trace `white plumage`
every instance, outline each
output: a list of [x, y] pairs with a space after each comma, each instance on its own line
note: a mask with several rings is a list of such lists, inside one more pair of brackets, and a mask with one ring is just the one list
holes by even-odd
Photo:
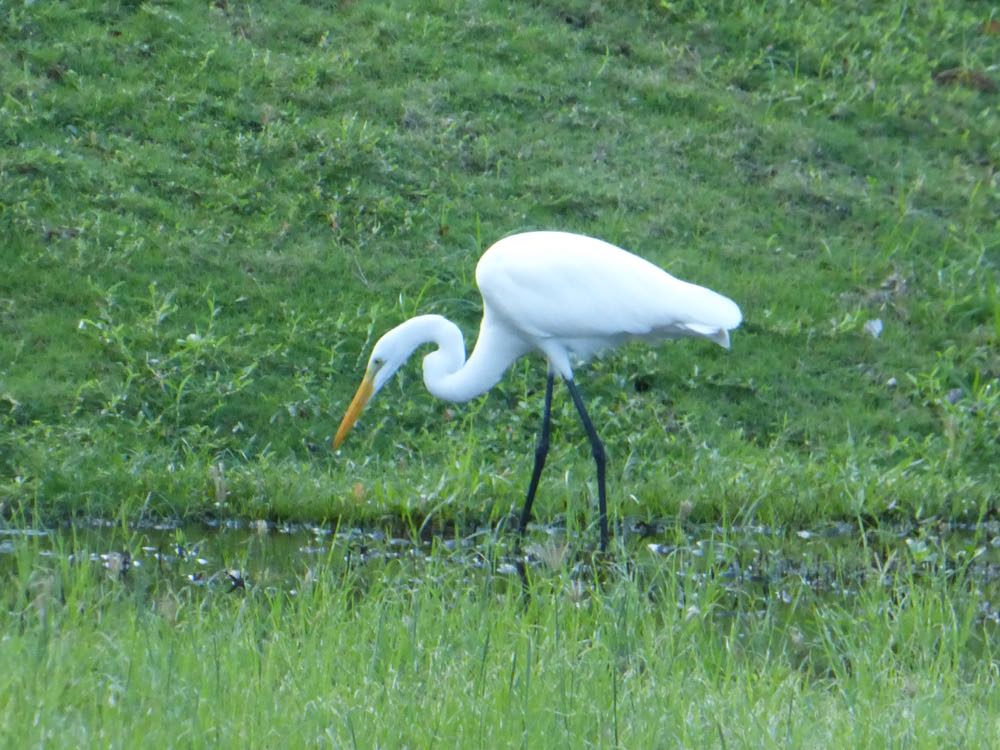
[[[547, 354], [564, 349], [582, 361], [631, 337], [652, 341], [687, 336], [704, 336], [728, 347], [728, 332], [741, 323], [741, 312], [734, 302], [708, 289], [679, 280], [648, 261], [601, 240], [562, 232], [534, 232], [510, 236], [494, 244], [482, 257], [475, 273], [486, 309], [495, 313], [499, 322], [524, 337]], [[572, 372], [560, 367], [550, 354], [550, 362], [561, 376], [572, 377]]]
[[603, 449], [573, 381], [573, 365], [634, 338], [652, 342], [679, 337], [703, 337], [729, 348], [729, 331], [738, 327], [743, 316], [735, 302], [709, 289], [675, 278], [650, 262], [601, 240], [564, 232], [531, 232], [508, 236], [491, 246], [480, 259], [475, 276], [483, 298], [483, 317], [476, 345], [467, 361], [462, 333], [452, 322], [438, 315], [422, 315], [408, 320], [382, 336], [373, 349], [365, 376], [334, 438], [334, 449], [339, 447], [366, 404], [421, 344], [432, 343], [438, 347], [424, 358], [424, 383], [433, 395], [450, 401], [466, 401], [488, 391], [516, 359], [534, 350], [542, 353], [550, 365], [542, 427], [533, 475], [520, 524], [523, 532], [547, 450], [553, 375], [561, 376], [569, 387], [591, 443], [597, 465], [602, 551], [607, 542]]

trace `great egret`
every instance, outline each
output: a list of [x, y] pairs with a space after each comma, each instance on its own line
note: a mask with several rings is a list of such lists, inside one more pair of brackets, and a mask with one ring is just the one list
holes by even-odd
[[483, 315], [479, 336], [471, 356], [466, 360], [463, 335], [456, 325], [440, 315], [417, 315], [384, 334], [374, 346], [364, 377], [342, 420], [332, 443], [337, 451], [367, 403], [422, 344], [432, 343], [438, 347], [423, 358], [423, 381], [432, 395], [452, 402], [465, 402], [491, 389], [515, 360], [532, 351], [539, 351], [549, 363], [541, 429], [535, 453], [534, 465], [518, 529], [523, 536], [549, 447], [551, 406], [555, 374], [564, 379], [590, 442], [597, 472], [601, 551], [606, 551], [608, 536], [605, 478], [605, 451], [574, 382], [572, 363], [580, 362], [633, 338], [651, 342], [682, 337], [705, 337], [729, 349], [729, 331], [738, 327], [742, 318], [739, 307], [729, 299], [709, 289], [677, 279], [650, 262], [604, 241], [571, 233], [544, 231], [510, 235], [491, 246], [480, 259], [475, 277], [483, 298]]

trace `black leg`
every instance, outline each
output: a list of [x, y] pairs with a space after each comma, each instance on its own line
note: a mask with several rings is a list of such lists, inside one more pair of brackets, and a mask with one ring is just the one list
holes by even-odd
[[604, 447], [590, 419], [578, 390], [571, 378], [565, 380], [571, 395], [591, 444], [593, 457], [597, 468], [600, 538], [600, 552], [606, 552], [609, 536], [608, 527], [605, 480], [606, 457]]
[[554, 382], [554, 374], [550, 371], [547, 377], [546, 391], [545, 395], [542, 426], [536, 447], [534, 467], [520, 521], [519, 534], [523, 538], [529, 518], [532, 506], [549, 448], [551, 412], [551, 407]]

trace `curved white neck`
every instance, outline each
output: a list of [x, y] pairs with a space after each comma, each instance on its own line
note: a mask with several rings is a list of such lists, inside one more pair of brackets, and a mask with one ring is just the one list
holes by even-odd
[[478, 340], [470, 357], [466, 362], [464, 341], [461, 331], [454, 323], [439, 315], [421, 315], [406, 321], [391, 332], [404, 337], [412, 347], [410, 353], [423, 343], [435, 343], [438, 348], [423, 358], [424, 383], [430, 393], [440, 399], [456, 402], [467, 401], [486, 392], [496, 384], [514, 361], [528, 351], [529, 347], [519, 338], [492, 324], [488, 312], [483, 319]]

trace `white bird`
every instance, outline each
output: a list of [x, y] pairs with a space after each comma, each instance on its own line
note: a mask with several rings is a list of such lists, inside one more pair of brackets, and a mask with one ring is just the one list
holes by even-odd
[[729, 349], [729, 331], [739, 326], [742, 316], [737, 304], [712, 290], [677, 279], [648, 261], [601, 240], [572, 233], [541, 231], [511, 235], [497, 242], [481, 256], [475, 275], [483, 300], [483, 315], [478, 340], [468, 361], [462, 333], [454, 323], [439, 315], [419, 315], [386, 332], [375, 344], [362, 382], [347, 410], [332, 443], [337, 451], [365, 406], [420, 345], [431, 343], [438, 347], [423, 358], [423, 381], [432, 395], [451, 402], [465, 402], [492, 389], [515, 360], [532, 351], [540, 352], [549, 363], [543, 414], [531, 479], [520, 519], [519, 533], [524, 533], [549, 445], [551, 406], [554, 378], [558, 374], [566, 383], [592, 447], [597, 473], [601, 552], [606, 550], [608, 539], [605, 479], [605, 451], [574, 382], [572, 365], [634, 338], [650, 342], [683, 337], [704, 337]]

